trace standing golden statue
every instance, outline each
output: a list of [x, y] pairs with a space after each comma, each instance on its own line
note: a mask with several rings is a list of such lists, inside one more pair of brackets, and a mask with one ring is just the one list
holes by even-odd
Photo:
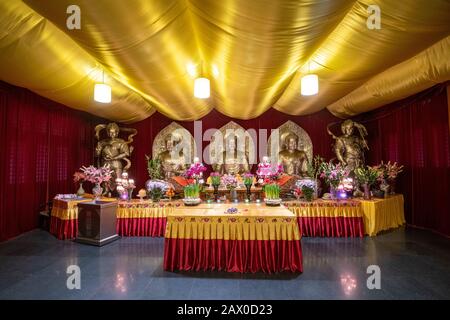
[[233, 175], [238, 174], [242, 174], [248, 172], [250, 168], [249, 164], [248, 157], [244, 151], [239, 150], [237, 146], [238, 142], [238, 136], [234, 134], [229, 134], [225, 139], [225, 149], [218, 158], [218, 163], [214, 164], [213, 167], [214, 170], [223, 174], [229, 174]]
[[285, 136], [284, 142], [284, 146], [283, 150], [278, 153], [278, 157], [279, 163], [283, 166], [284, 172], [290, 175], [306, 176], [307, 172], [308, 158], [306, 152], [298, 149], [298, 137], [294, 133], [290, 132]]
[[[343, 166], [352, 171], [357, 168], [364, 166], [365, 160], [364, 151], [369, 149], [365, 138], [368, 134], [366, 129], [363, 125], [348, 119], [341, 124], [342, 135], [338, 137], [333, 134], [330, 130], [331, 124], [327, 126], [327, 131], [335, 140], [334, 151], [338, 160], [341, 164]], [[357, 129], [359, 134], [354, 134], [355, 127]]]
[[[137, 133], [137, 129], [127, 128], [121, 128], [115, 123], [110, 123], [108, 124], [100, 124], [95, 127], [95, 135], [98, 141], [96, 146], [95, 153], [97, 159], [97, 166], [109, 165], [109, 166], [113, 171], [113, 176], [107, 190], [111, 191], [115, 190], [115, 180], [121, 176], [123, 172], [128, 170], [131, 166], [131, 162], [129, 158], [133, 150], [133, 146], [128, 146], [133, 142], [133, 138]], [[126, 141], [118, 137], [121, 131], [130, 133]], [[108, 137], [100, 141], [100, 132], [105, 128]]]

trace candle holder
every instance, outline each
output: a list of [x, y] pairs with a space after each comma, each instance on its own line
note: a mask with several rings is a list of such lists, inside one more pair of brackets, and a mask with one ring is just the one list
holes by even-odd
[[128, 178], [128, 174], [127, 172], [123, 172], [121, 176], [121, 178], [117, 178], [115, 181], [117, 186], [116, 189], [119, 194], [121, 200], [128, 201], [132, 200], [132, 195], [133, 191], [136, 187], [135, 184], [134, 179], [130, 179]]

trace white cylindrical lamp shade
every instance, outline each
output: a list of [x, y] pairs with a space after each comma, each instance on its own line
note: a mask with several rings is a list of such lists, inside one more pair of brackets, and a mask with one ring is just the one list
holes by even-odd
[[101, 83], [103, 84], [95, 84], [94, 91], [94, 100], [98, 102], [105, 103], [110, 103], [111, 101], [111, 87], [108, 85]]
[[205, 99], [210, 97], [210, 83], [209, 79], [205, 78], [201, 77], [203, 78], [199, 78], [195, 79], [194, 86], [194, 95], [196, 98]]
[[318, 76], [315, 74], [310, 74], [303, 76], [301, 79], [301, 95], [306, 96], [315, 95], [318, 93], [319, 89], [319, 85]]

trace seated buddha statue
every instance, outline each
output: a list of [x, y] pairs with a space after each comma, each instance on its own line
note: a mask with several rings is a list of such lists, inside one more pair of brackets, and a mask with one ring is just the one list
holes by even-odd
[[184, 155], [182, 150], [176, 150], [176, 146], [181, 142], [181, 137], [169, 134], [164, 139], [165, 150], [161, 152], [158, 156], [160, 158], [164, 177], [167, 181], [174, 176], [179, 176], [183, 174], [187, 168], [187, 166]]
[[283, 167], [285, 173], [291, 175], [303, 176], [307, 176], [307, 169], [308, 159], [306, 153], [302, 150], [297, 149], [298, 147], [298, 137], [293, 133], [289, 133], [286, 137], [284, 143], [284, 149], [278, 153], [278, 157], [279, 161]]
[[238, 138], [236, 135], [229, 135], [225, 140], [225, 149], [222, 153], [218, 158], [218, 163], [213, 165], [213, 168], [218, 172], [222, 174], [229, 174], [233, 175], [240, 174], [240, 175], [249, 171], [249, 163], [247, 155], [242, 151], [237, 148], [237, 144]]

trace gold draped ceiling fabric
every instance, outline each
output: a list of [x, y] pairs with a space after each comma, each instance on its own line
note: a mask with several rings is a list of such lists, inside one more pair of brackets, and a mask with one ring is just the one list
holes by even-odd
[[[133, 122], [147, 118], [156, 110], [175, 120], [193, 120], [201, 118], [214, 108], [228, 116], [241, 119], [255, 118], [271, 108], [293, 115], [305, 115], [327, 108], [337, 116], [346, 117], [365, 112], [433, 85], [450, 79], [449, 51], [450, 47], [450, 1], [444, 0], [369, 0], [362, 1], [348, 0], [259, 0], [251, 1], [229, 0], [95, 0], [9, 0], [0, 2], [0, 79], [26, 88], [65, 105], [116, 121]], [[300, 95], [300, 78], [309, 72], [315, 72], [320, 78], [319, 95], [306, 97]], [[111, 104], [96, 103], [93, 99], [93, 85], [102, 80], [102, 69], [105, 73], [105, 81], [112, 87], [113, 99]], [[211, 97], [205, 100], [193, 98], [193, 79], [202, 75], [211, 79]], [[81, 10], [81, 30], [69, 30], [66, 26], [68, 5], [78, 5]], [[381, 10], [381, 30], [371, 30], [366, 27], [369, 5], [378, 5]]]

